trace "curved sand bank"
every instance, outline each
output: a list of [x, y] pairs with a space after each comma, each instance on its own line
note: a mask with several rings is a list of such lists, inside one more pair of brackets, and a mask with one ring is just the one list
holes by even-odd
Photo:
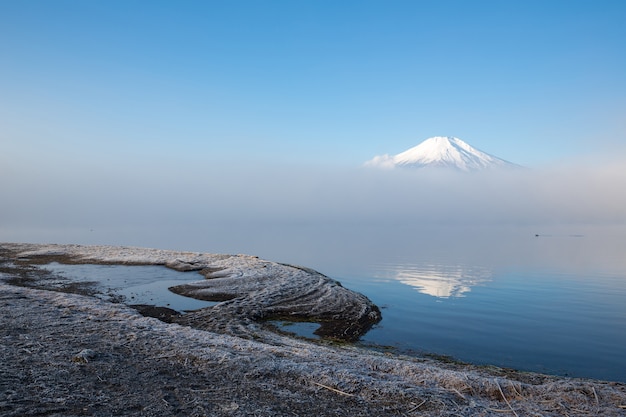
[[[493, 416], [517, 415], [544, 416], [624, 416], [626, 404], [626, 388], [624, 384], [547, 376], [454, 364], [446, 364], [424, 359], [391, 356], [358, 349], [310, 343], [274, 334], [255, 325], [254, 314], [244, 319], [253, 332], [234, 329], [244, 337], [162, 322], [142, 315], [122, 304], [115, 304], [92, 297], [0, 284], [0, 353], [3, 359], [0, 369], [0, 414], [9, 416], [28, 415], [223, 415], [258, 416], [295, 415], [313, 416], [348, 415]], [[116, 263], [146, 263], [142, 249], [63, 246], [0, 244], [6, 264], [18, 252], [24, 257], [46, 256], [59, 258], [85, 256], [85, 248], [98, 248], [98, 258], [87, 256], [82, 260]], [[219, 255], [189, 254], [149, 250], [157, 264], [182, 263], [195, 267], [192, 261], [209, 256], [215, 263], [233, 258]], [[232, 328], [222, 324], [213, 329], [229, 332]], [[242, 269], [242, 274], [255, 274]]]

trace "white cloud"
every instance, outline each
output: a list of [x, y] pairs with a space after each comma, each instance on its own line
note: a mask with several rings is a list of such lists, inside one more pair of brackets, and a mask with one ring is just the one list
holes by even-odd
[[374, 158], [364, 163], [364, 166], [369, 167], [374, 167], [388, 169], [393, 169], [395, 166], [394, 157], [387, 154], [376, 156]]

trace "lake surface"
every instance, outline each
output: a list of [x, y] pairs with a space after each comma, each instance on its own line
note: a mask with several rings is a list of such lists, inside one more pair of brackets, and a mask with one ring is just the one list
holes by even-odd
[[338, 280], [345, 286], [365, 294], [382, 308], [383, 321], [362, 338], [362, 343], [391, 346], [402, 352], [447, 355], [462, 361], [554, 374], [622, 381], [626, 383], [626, 229], [625, 225], [489, 226], [402, 224], [398, 225], [388, 222], [387, 226], [304, 228], [291, 234], [290, 245], [266, 247], [261, 257], [306, 265]]
[[[501, 227], [405, 226], [320, 225], [294, 224], [281, 227], [258, 228], [244, 238], [233, 239], [233, 253], [248, 253], [272, 260], [311, 267], [341, 282], [344, 286], [365, 294], [382, 308], [383, 321], [362, 338], [361, 344], [390, 346], [404, 353], [447, 355], [462, 361], [561, 375], [621, 381], [626, 382], [626, 226]], [[120, 292], [137, 303], [160, 304], [182, 311], [203, 307], [206, 303], [167, 294], [167, 286], [202, 278], [197, 274], [181, 273], [161, 267], [120, 267], [99, 265], [96, 276], [87, 270], [78, 273], [104, 281], [113, 279]], [[173, 248], [155, 240], [153, 246], [175, 249], [225, 253], [214, 240], [211, 247], [203, 247], [201, 243]], [[283, 328], [311, 334], [316, 326], [305, 324]], [[130, 278], [126, 271], [130, 268], [147, 268]]]
[[450, 243], [448, 250], [399, 256], [387, 261], [374, 260], [368, 263], [362, 272], [337, 278], [346, 286], [366, 294], [383, 309], [383, 321], [362, 338], [362, 342], [392, 346], [402, 351], [448, 355], [460, 360], [478, 364], [487, 364], [552, 374], [626, 381], [626, 276], [624, 242], [623, 235], [554, 234], [546, 235], [527, 234], [507, 235], [507, 240], [472, 248], [472, 241]]
[[435, 353], [449, 355], [464, 361], [563, 375], [573, 375], [626, 381], [625, 347], [626, 343], [626, 293], [622, 277], [609, 274], [593, 277], [564, 274], [560, 271], [548, 270], [519, 271], [494, 270], [488, 278], [481, 269], [480, 274], [453, 275], [463, 270], [462, 266], [451, 273], [447, 265], [438, 270], [432, 265], [405, 265], [400, 272], [397, 265], [379, 271], [379, 280], [373, 279], [366, 283], [354, 279], [344, 280], [348, 286], [366, 292], [383, 307], [383, 322], [363, 338], [364, 342], [395, 346], [401, 350]]

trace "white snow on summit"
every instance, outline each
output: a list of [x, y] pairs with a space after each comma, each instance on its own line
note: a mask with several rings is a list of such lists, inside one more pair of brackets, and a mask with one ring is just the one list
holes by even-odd
[[438, 167], [451, 168], [463, 171], [475, 171], [495, 168], [516, 167], [517, 165], [474, 148], [465, 142], [455, 137], [432, 137], [416, 146], [396, 155], [391, 156], [387, 154], [375, 157], [364, 164], [368, 166], [387, 168], [402, 167], [420, 168], [429, 167]]

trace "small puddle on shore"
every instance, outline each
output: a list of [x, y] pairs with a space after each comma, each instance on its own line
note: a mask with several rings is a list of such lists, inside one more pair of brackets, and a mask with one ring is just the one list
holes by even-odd
[[181, 313], [215, 305], [218, 303], [199, 300], [173, 293], [168, 288], [180, 284], [203, 280], [202, 276], [196, 272], [182, 272], [158, 265], [150, 265], [144, 266], [84, 264], [62, 264], [54, 262], [42, 266], [42, 268], [69, 280], [75, 282], [96, 282], [105, 293], [96, 295], [100, 298], [110, 300], [116, 296], [121, 296], [127, 305], [140, 304], [151, 305], [170, 308]]

